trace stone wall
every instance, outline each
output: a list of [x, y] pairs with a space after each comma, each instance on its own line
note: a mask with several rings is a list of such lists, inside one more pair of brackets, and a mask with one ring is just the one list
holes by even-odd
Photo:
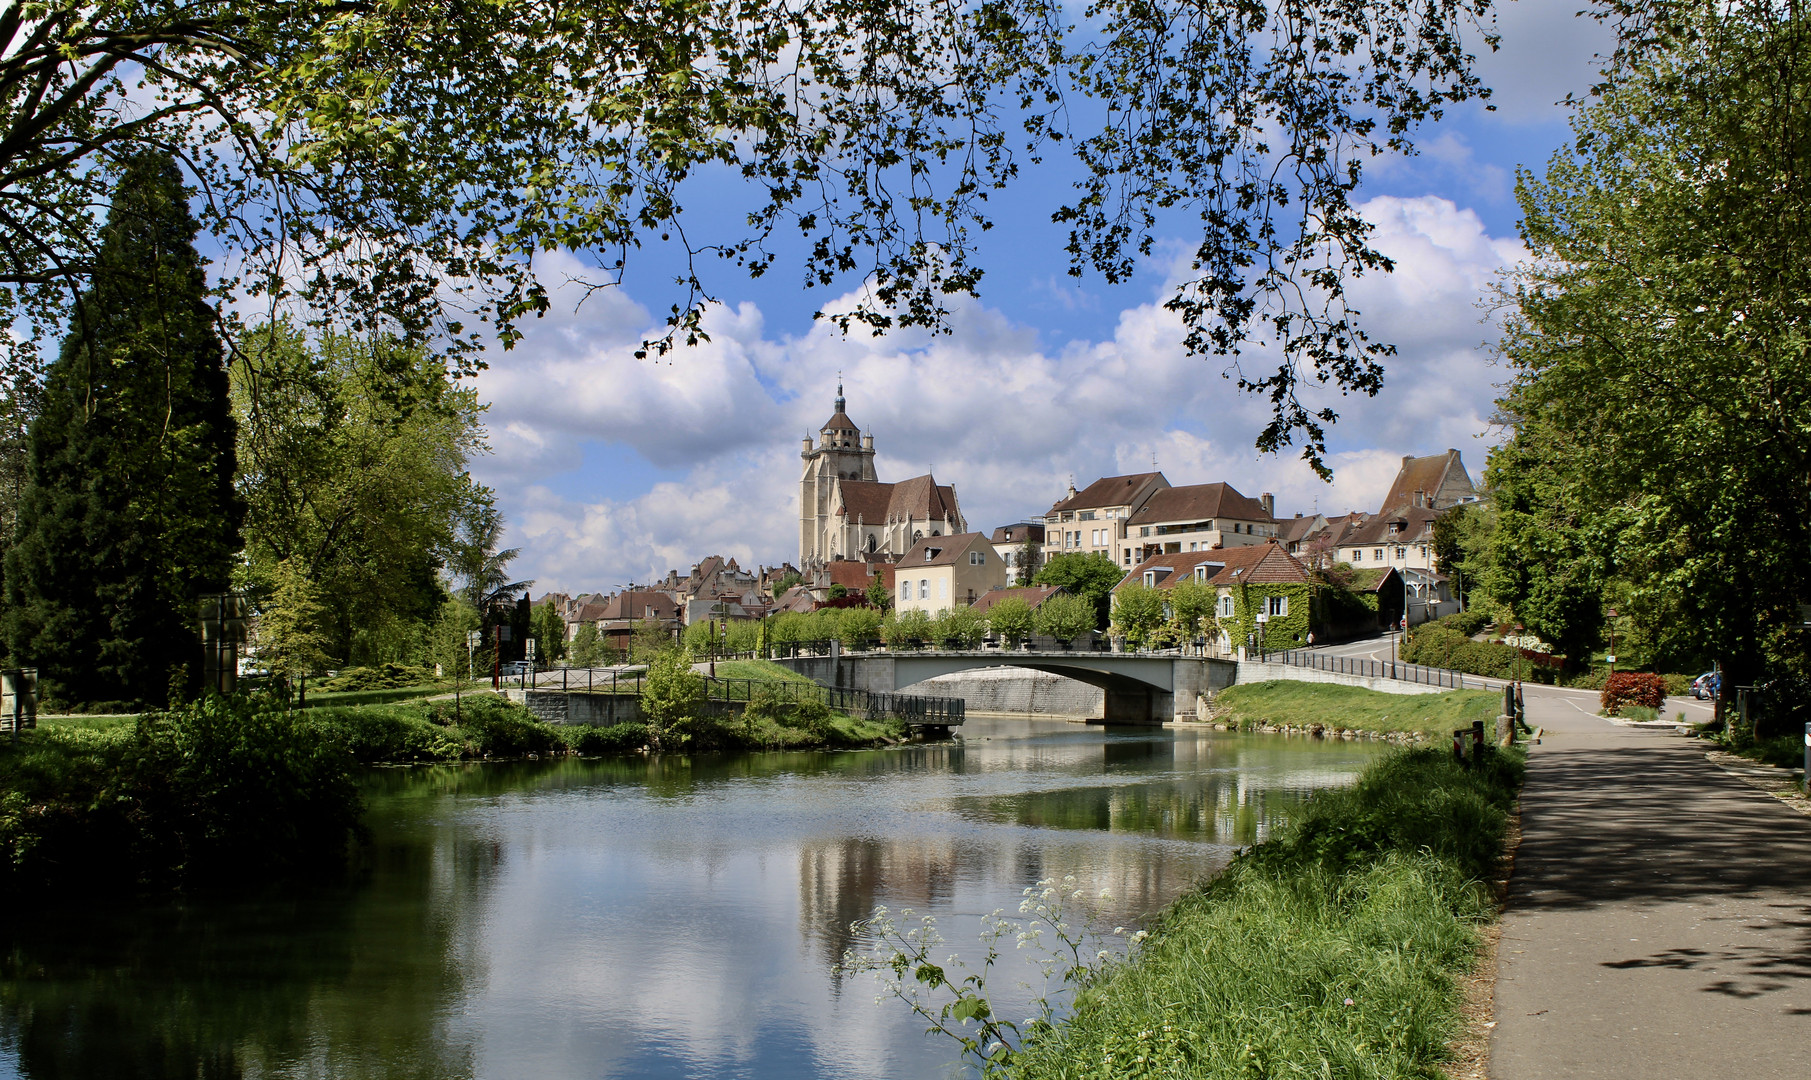
[[1098, 687], [1050, 673], [1010, 668], [989, 668], [936, 677], [902, 689], [909, 693], [963, 698], [969, 715], [986, 714], [1033, 715], [1063, 718], [1097, 718], [1105, 715], [1104, 691]]

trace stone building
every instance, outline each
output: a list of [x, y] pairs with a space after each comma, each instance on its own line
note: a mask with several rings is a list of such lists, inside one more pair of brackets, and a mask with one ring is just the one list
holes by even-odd
[[847, 415], [843, 389], [839, 382], [833, 416], [821, 427], [816, 444], [806, 437], [801, 454], [799, 568], [806, 573], [835, 560], [895, 561], [919, 539], [963, 533], [967, 529], [953, 486], [938, 485], [930, 473], [895, 483], [880, 482], [875, 471], [873, 433], [862, 433]]

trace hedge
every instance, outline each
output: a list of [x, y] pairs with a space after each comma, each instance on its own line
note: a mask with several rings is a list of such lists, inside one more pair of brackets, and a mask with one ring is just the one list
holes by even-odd
[[1600, 705], [1602, 714], [1614, 716], [1625, 706], [1635, 706], [1657, 709], [1663, 706], [1667, 688], [1664, 677], [1656, 674], [1629, 672], [1616, 672], [1608, 676], [1600, 696]]

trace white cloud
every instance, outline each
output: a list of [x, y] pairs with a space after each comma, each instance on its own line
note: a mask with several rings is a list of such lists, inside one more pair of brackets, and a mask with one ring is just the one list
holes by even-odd
[[1494, 93], [1489, 103], [1496, 107], [1496, 117], [1511, 123], [1540, 123], [1563, 119], [1566, 111], [1557, 104], [1569, 93], [1583, 95], [1596, 80], [1602, 58], [1615, 50], [1614, 30], [1579, 11], [1582, 6], [1570, 0], [1522, 0], [1496, 5], [1500, 47], [1494, 54], [1479, 46], [1477, 72]]
[[[1082, 484], [1100, 475], [1149, 469], [1153, 453], [1173, 484], [1226, 480], [1248, 494], [1276, 492], [1279, 513], [1375, 508], [1403, 456], [1460, 448], [1475, 473], [1481, 465], [1497, 376], [1477, 346], [1489, 333], [1476, 302], [1498, 268], [1522, 254], [1518, 242], [1489, 236], [1477, 215], [1444, 199], [1373, 198], [1363, 209], [1398, 270], [1357, 281], [1350, 295], [1376, 337], [1399, 345], [1379, 398], [1310, 395], [1343, 414], [1333, 433], [1334, 484], [1324, 485], [1294, 456], [1260, 457], [1250, 447], [1268, 415], [1268, 403], [1237, 392], [1223, 359], [1186, 356], [1178, 322], [1157, 300], [1122, 311], [1104, 339], [1045, 350], [1034, 331], [972, 300], [955, 301], [948, 335], [912, 330], [873, 339], [819, 324], [801, 336], [766, 337], [753, 304], [711, 313], [713, 341], [656, 364], [629, 355], [649, 326], [645, 313], [617, 293], [601, 305], [548, 317], [480, 379], [497, 454], [477, 464], [480, 478], [498, 484], [523, 556], [516, 570], [547, 588], [592, 589], [639, 581], [714, 553], [734, 556], [745, 566], [796, 558], [797, 439], [826, 420], [840, 370], [853, 420], [874, 434], [881, 478], [897, 480], [933, 468], [940, 481], [956, 483], [970, 526], [987, 529], [1041, 511], [1060, 495], [1071, 473]], [[620, 476], [594, 478], [572, 474], [584, 443], [620, 444], [680, 478], [622, 493]], [[1251, 372], [1276, 362], [1260, 349], [1244, 358]]]

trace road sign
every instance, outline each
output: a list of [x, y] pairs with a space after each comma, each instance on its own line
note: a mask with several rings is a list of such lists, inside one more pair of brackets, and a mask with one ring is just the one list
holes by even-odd
[[1612, 665], [1617, 662], [1617, 657], [1613, 654], [1606, 654], [1606, 662]]
[[530, 660], [534, 659], [536, 652], [536, 647], [537, 643], [534, 638], [530, 637], [525, 639], [525, 657]]
[[468, 645], [474, 647], [482, 644], [483, 635], [482, 631], [476, 630], [468, 632]]

